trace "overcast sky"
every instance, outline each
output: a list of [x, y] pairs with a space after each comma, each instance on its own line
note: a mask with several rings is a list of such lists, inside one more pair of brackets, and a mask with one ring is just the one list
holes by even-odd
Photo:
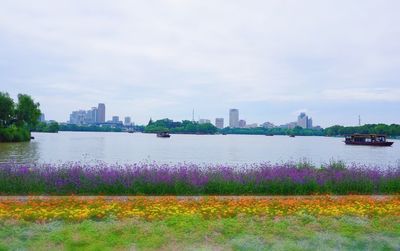
[[129, 116], [138, 124], [147, 123], [150, 117], [157, 119], [168, 117], [176, 120], [191, 119], [193, 107], [196, 119], [222, 117], [228, 120], [228, 108], [240, 109], [240, 118], [246, 119], [248, 123], [270, 121], [278, 125], [295, 120], [299, 111], [306, 111], [313, 119], [315, 124], [326, 126], [335, 124], [356, 125], [360, 114], [363, 123], [400, 123], [400, 1], [366, 0], [264, 1], [173, 0], [169, 1], [106, 1], [2, 0], [0, 6], [0, 91], [5, 91], [14, 97], [19, 93], [31, 94], [39, 103], [47, 119], [67, 121], [72, 110], [87, 109], [103, 101], [106, 105], [106, 118], [110, 119], [112, 115]]

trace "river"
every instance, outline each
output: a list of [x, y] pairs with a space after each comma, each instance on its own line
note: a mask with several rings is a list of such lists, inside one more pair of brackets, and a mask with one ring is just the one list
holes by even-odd
[[33, 133], [35, 139], [30, 142], [18, 143], [0, 143], [0, 162], [39, 163], [58, 163], [74, 161], [88, 162], [101, 161], [109, 163], [125, 163], [148, 162], [170, 163], [187, 162], [202, 164], [245, 164], [265, 162], [277, 163], [295, 161], [307, 161], [318, 165], [332, 161], [343, 161], [348, 164], [354, 163], [363, 165], [394, 166], [400, 166], [400, 140], [396, 140], [392, 147], [350, 146], [343, 143], [344, 138], [308, 136], [297, 136], [293, 138], [285, 136], [237, 135], [173, 135], [169, 138], [158, 138], [153, 134], [134, 133], [76, 132], [60, 132], [55, 134], [47, 133]]

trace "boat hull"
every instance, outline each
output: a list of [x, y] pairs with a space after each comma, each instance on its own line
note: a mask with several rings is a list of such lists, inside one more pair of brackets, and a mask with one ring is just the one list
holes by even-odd
[[344, 142], [348, 145], [358, 145], [375, 146], [390, 146], [395, 142]]

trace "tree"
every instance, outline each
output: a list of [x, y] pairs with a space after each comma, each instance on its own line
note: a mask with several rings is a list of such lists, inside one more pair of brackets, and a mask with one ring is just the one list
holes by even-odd
[[38, 123], [41, 112], [39, 108], [40, 104], [39, 103], [35, 103], [32, 98], [28, 95], [23, 94], [19, 94], [18, 97], [18, 103], [16, 109], [16, 125], [19, 126], [27, 126], [30, 128], [34, 128], [34, 126]]
[[0, 92], [0, 128], [3, 127], [3, 128], [6, 127], [12, 123], [13, 115], [14, 117], [15, 108], [14, 101], [10, 97], [8, 93], [6, 93]]

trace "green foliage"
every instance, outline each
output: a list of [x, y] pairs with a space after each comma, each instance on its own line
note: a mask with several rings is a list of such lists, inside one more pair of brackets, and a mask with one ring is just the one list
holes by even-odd
[[122, 130], [120, 127], [116, 128], [108, 126], [102, 126], [90, 125], [86, 125], [66, 124], [61, 124], [59, 127], [59, 131], [78, 131], [97, 132], [121, 132]]
[[18, 142], [29, 141], [30, 139], [30, 133], [29, 129], [22, 127], [17, 127], [16, 125], [12, 125], [6, 128], [0, 128], [0, 142]]
[[144, 128], [144, 132], [148, 133], [167, 132], [179, 134], [214, 134], [217, 132], [217, 128], [213, 125], [209, 123], [201, 124], [194, 122], [186, 120], [179, 122], [175, 122], [169, 119], [161, 119], [163, 120], [158, 120], [154, 122], [150, 121], [148, 125]]
[[39, 103], [35, 103], [33, 99], [28, 95], [22, 94], [18, 94], [18, 102], [16, 106], [15, 112], [16, 124], [18, 126], [27, 126], [31, 129], [35, 127], [39, 120], [41, 113], [41, 112], [39, 108], [40, 104]]
[[367, 124], [362, 126], [358, 126], [346, 127], [337, 125], [329, 127], [325, 129], [325, 135], [330, 136], [340, 136], [357, 133], [368, 134], [385, 134], [389, 136], [400, 136], [400, 125], [396, 124], [387, 125], [385, 124]]
[[0, 92], [0, 142], [14, 142], [29, 141], [31, 137], [30, 136], [30, 130], [34, 128], [38, 122], [41, 113], [39, 107], [39, 103], [35, 103], [32, 98], [28, 95], [20, 94], [18, 96], [18, 103], [15, 104], [13, 100], [9, 97], [8, 93], [4, 93]]
[[14, 106], [14, 102], [10, 97], [8, 93], [6, 93], [0, 92], [0, 128], [2, 128], [6, 127], [11, 124], [14, 114], [15, 111]]
[[253, 128], [231, 128], [227, 127], [219, 131], [222, 133], [227, 134], [238, 134], [259, 135], [289, 135], [291, 134], [303, 136], [320, 136], [324, 135], [324, 131], [322, 130], [310, 129], [304, 129], [300, 127], [297, 127], [293, 129], [281, 128], [265, 128], [261, 127]]
[[42, 132], [55, 133], [59, 131], [59, 124], [56, 122], [44, 123], [46, 122], [39, 122], [36, 126], [33, 131], [38, 132]]

